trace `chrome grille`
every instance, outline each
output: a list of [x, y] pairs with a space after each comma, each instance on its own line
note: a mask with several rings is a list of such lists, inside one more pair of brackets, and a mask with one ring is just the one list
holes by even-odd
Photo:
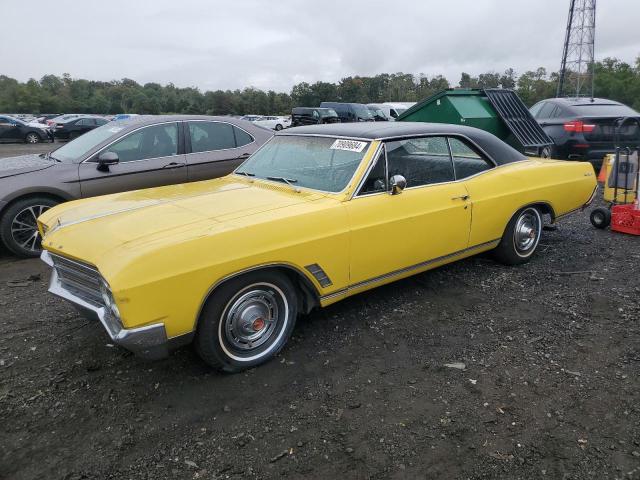
[[103, 306], [102, 296], [100, 291], [101, 279], [101, 275], [95, 267], [63, 257], [57, 255], [51, 254], [52, 261], [62, 287], [83, 300], [99, 307]]

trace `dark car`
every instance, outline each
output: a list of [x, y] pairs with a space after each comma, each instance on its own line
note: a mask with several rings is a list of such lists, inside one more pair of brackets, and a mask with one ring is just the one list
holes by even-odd
[[[552, 158], [589, 161], [599, 168], [605, 155], [615, 151], [615, 125], [617, 120], [622, 117], [635, 117], [640, 118], [640, 114], [631, 108], [619, 102], [598, 98], [555, 98], [540, 101], [529, 110], [544, 130], [554, 141], [550, 154]], [[636, 146], [640, 138], [640, 133], [637, 123], [629, 121], [620, 133], [619, 142], [623, 145]]]
[[83, 117], [73, 118], [60, 122], [56, 122], [53, 126], [53, 132], [56, 139], [71, 140], [76, 138], [98, 127], [107, 124], [108, 120], [102, 117], [92, 116], [81, 116]]
[[338, 115], [342, 123], [370, 121], [374, 121], [374, 117], [366, 105], [358, 103], [323, 102], [319, 105], [321, 107], [334, 109]]
[[334, 109], [329, 108], [309, 107], [296, 107], [292, 109], [291, 120], [291, 126], [299, 126], [319, 124], [339, 123], [340, 119]]
[[0, 160], [0, 240], [12, 252], [20, 256], [36, 256], [41, 248], [35, 219], [50, 207], [65, 201], [112, 193], [214, 178], [228, 174], [272, 136], [274, 132], [247, 122], [226, 117], [190, 116], [139, 116], [124, 121], [112, 122], [97, 128], [47, 154], [13, 157]]
[[36, 126], [32, 123], [27, 123], [14, 117], [4, 115], [0, 115], [0, 143], [15, 142], [24, 142], [32, 144], [38, 143], [44, 141], [51, 140], [50, 132], [45, 125]]
[[390, 120], [380, 108], [376, 106], [371, 105], [367, 105], [367, 107], [371, 113], [374, 119], [374, 121], [390, 121]]

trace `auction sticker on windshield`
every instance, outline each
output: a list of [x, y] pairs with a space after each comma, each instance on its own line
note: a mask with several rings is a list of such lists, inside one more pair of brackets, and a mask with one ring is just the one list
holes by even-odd
[[368, 142], [356, 141], [354, 140], [338, 139], [331, 145], [330, 149], [342, 150], [356, 152], [360, 153], [364, 149]]

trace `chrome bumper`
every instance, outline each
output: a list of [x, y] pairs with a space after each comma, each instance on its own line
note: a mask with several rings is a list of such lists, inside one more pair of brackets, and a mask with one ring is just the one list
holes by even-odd
[[51, 255], [44, 249], [40, 258], [51, 267], [52, 271], [49, 288], [49, 292], [73, 304], [87, 319], [100, 321], [107, 332], [113, 343], [123, 347], [143, 358], [155, 360], [166, 357], [170, 353], [164, 324], [160, 323], [137, 328], [127, 329], [118, 325], [106, 308], [87, 301], [74, 294], [63, 286]]

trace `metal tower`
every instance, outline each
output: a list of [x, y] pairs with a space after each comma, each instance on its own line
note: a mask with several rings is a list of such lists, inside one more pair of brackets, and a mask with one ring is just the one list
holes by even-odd
[[569, 12], [558, 86], [556, 96], [588, 96], [593, 97], [594, 63], [595, 22], [596, 6], [596, 0], [571, 0]]

